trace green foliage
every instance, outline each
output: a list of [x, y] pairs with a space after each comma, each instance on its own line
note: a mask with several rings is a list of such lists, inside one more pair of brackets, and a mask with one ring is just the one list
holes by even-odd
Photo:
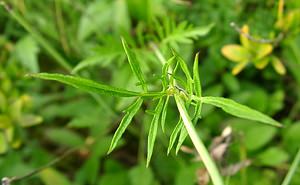
[[[286, 184], [296, 185], [300, 183], [298, 165], [299, 133], [300, 90], [299, 63], [299, 4], [298, 0], [286, 1], [264, 1], [252, 0], [238, 1], [226, 0], [218, 2], [208, 1], [200, 3], [196, 1], [136, 0], [105, 0], [83, 1], [58, 0], [44, 2], [31, 0], [24, 2], [20, 0], [0, 1], [0, 59], [0, 177], [21, 177], [46, 164], [51, 164], [49, 168], [10, 184], [74, 184], [78, 185], [117, 184], [133, 185], [138, 184], [228, 184], [232, 185], [255, 184], [259, 185]], [[63, 152], [76, 147], [76, 151], [56, 163], [50, 163], [53, 158], [64, 156]], [[57, 81], [70, 86], [23, 78], [25, 74], [38, 78]], [[221, 134], [223, 128], [233, 128], [228, 137]], [[247, 66], [254, 65], [258, 70]], [[210, 177], [211, 182], [205, 182]]]

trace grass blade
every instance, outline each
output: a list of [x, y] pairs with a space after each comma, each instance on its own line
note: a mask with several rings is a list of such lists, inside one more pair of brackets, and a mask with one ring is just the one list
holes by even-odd
[[125, 50], [128, 60], [128, 61], [133, 72], [138, 79], [142, 87], [145, 92], [147, 91], [147, 88], [145, 80], [139, 64], [137, 60], [136, 56], [132, 50], [129, 47], [126, 41], [122, 37], [122, 42], [124, 50]]
[[183, 127], [183, 124], [182, 119], [180, 119], [173, 130], [173, 132], [172, 132], [170, 137], [169, 144], [167, 152], [168, 156], [176, 140], [178, 135]]
[[120, 139], [128, 126], [131, 122], [134, 116], [140, 108], [143, 102], [143, 99], [140, 98], [135, 102], [126, 110], [126, 114], [125, 115], [121, 121], [121, 122], [118, 128], [114, 134], [108, 153], [111, 153], [113, 150], [117, 145], [117, 143]]
[[185, 103], [184, 102], [179, 95], [174, 95], [175, 101], [181, 117], [183, 121], [185, 127], [194, 145], [204, 164], [211, 178], [214, 185], [222, 185], [224, 184], [221, 176], [215, 164], [205, 146], [199, 137], [196, 131], [185, 107]]
[[139, 92], [130, 91], [123, 89], [114, 87], [99, 83], [96, 82], [91, 80], [79, 77], [77, 77], [69, 75], [55, 74], [43, 73], [40, 73], [36, 74], [31, 74], [27, 76], [29, 76], [46, 80], [52, 80], [60, 82], [74, 87], [83, 90], [94, 93], [100, 94], [104, 94], [113, 96], [126, 97], [131, 97], [140, 96]]
[[222, 109], [226, 112], [237, 117], [238, 117], [255, 121], [258, 121], [269, 125], [278, 127], [282, 127], [282, 125], [278, 122], [270, 117], [262, 113], [248, 107], [244, 105], [242, 105], [238, 103], [233, 100], [221, 97], [202, 97], [200, 98], [196, 97], [196, 100], [201, 101], [204, 103], [212, 105], [218, 107]]
[[294, 175], [296, 171], [298, 166], [299, 166], [300, 160], [300, 149], [299, 149], [291, 166], [286, 176], [285, 177], [283, 182], [282, 185], [289, 185], [293, 176]]
[[155, 109], [155, 112], [153, 118], [151, 122], [148, 138], [147, 156], [147, 166], [148, 168], [152, 155], [154, 146], [157, 133], [158, 126], [159, 120], [162, 110], [162, 109], [164, 105], [164, 99], [162, 98], [160, 98], [158, 103]]

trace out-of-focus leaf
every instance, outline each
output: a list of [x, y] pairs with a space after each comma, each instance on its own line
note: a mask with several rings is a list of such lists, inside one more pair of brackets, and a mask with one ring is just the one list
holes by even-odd
[[23, 127], [29, 127], [39, 124], [43, 121], [43, 118], [40, 116], [35, 115], [31, 114], [24, 114], [26, 115], [22, 115], [19, 120], [20, 125]]
[[58, 129], [59, 128], [55, 129], [49, 129], [45, 131], [46, 136], [52, 141], [58, 144], [70, 147], [76, 147], [84, 144], [84, 139], [78, 134], [77, 133], [67, 129], [62, 129], [64, 128]]
[[232, 74], [235, 75], [239, 74], [246, 66], [248, 63], [249, 62], [241, 62], [235, 66], [232, 70]]
[[61, 173], [57, 171], [52, 168], [47, 168], [39, 173], [39, 175], [41, 179], [44, 183], [46, 185], [71, 185], [71, 182]]
[[273, 46], [270, 44], [259, 44], [258, 47], [255, 48], [256, 52], [256, 57], [254, 58], [258, 59], [261, 59], [271, 53], [273, 49]]
[[276, 72], [280, 74], [280, 75], [284, 75], [286, 72], [286, 70], [284, 66], [280, 60], [276, 57], [272, 57], [271, 62]]
[[268, 64], [270, 60], [270, 58], [268, 57], [266, 57], [262, 59], [254, 62], [255, 67], [259, 69], [261, 69], [265, 68]]
[[19, 59], [23, 66], [29, 70], [29, 72], [36, 73], [40, 72], [39, 71], [38, 57], [39, 49], [39, 48], [35, 40], [30, 36], [26, 36], [20, 40], [16, 45], [16, 55], [18, 59]]
[[11, 126], [11, 122], [10, 118], [6, 115], [0, 115], [0, 129], [4, 129], [10, 127]]
[[153, 174], [151, 170], [151, 168], [145, 168], [145, 166], [143, 165], [139, 165], [133, 168], [129, 171], [129, 175], [131, 183], [131, 185], [152, 185], [154, 180]]
[[229, 45], [225, 45], [222, 49], [221, 51], [224, 56], [230, 60], [234, 62], [248, 62], [250, 58], [251, 54], [250, 54], [249, 50], [239, 45], [236, 45], [233, 44]]
[[287, 128], [286, 129], [283, 133], [283, 143], [286, 149], [287, 150], [291, 152], [295, 152], [299, 147], [300, 149], [300, 134], [297, 133], [300, 133], [300, 123], [299, 121], [291, 125]]
[[258, 159], [261, 164], [269, 166], [275, 167], [279, 165], [288, 160], [289, 156], [284, 150], [278, 147], [272, 147], [270, 148], [269, 148], [262, 153], [258, 155]]
[[230, 119], [228, 122], [232, 127], [235, 132], [239, 132], [242, 133], [243, 139], [243, 143], [244, 143], [247, 150], [251, 151], [255, 151], [260, 149], [270, 142], [273, 139], [277, 132], [276, 133], [276, 128], [265, 125], [258, 124], [253, 121], [243, 119], [235, 118], [234, 119]]
[[7, 145], [7, 141], [3, 132], [0, 132], [0, 154], [2, 154], [6, 152], [8, 147]]

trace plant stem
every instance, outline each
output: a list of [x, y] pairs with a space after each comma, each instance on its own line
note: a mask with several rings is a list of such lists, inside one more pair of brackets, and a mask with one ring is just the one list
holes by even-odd
[[175, 94], [174, 97], [179, 111], [184, 124], [187, 131], [194, 145], [204, 164], [211, 178], [214, 185], [222, 185], [224, 184], [221, 176], [217, 168], [208, 151], [203, 143], [199, 137], [196, 131], [185, 107], [185, 105], [183, 101], [179, 95]]
[[[195, 129], [187, 111], [185, 107], [185, 105], [183, 101], [179, 95], [175, 94], [174, 97], [179, 111], [185, 127], [191, 140], [192, 140], [193, 144], [202, 160], [211, 178], [214, 185], [224, 185], [222, 178], [219, 171], [218, 170], [216, 165], [214, 162], [205, 146], [199, 137]], [[166, 64], [166, 60], [163, 56], [163, 55], [155, 44], [151, 44], [151, 47], [154, 51], [156, 55], [164, 66], [165, 62]], [[170, 68], [169, 67], [168, 72], [172, 73], [174, 71]], [[198, 97], [193, 95], [194, 98], [198, 98], [201, 102], [201, 98]], [[171, 85], [176, 85], [176, 81], [174, 78], [174, 84]]]

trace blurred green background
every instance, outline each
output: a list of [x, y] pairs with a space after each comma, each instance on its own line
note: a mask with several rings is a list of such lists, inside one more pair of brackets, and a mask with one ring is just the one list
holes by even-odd
[[[234, 185], [277, 185], [282, 181], [300, 144], [300, 0], [221, 0], [68, 0], [7, 0], [7, 7], [0, 6], [0, 177], [20, 176], [48, 163], [68, 149], [88, 144], [90, 147], [82, 147], [55, 165], [31, 177], [15, 183], [21, 185], [71, 185], [185, 185], [202, 184], [199, 179], [203, 166], [193, 153], [181, 151], [177, 156], [174, 151], [167, 157], [169, 137], [178, 119], [176, 106], [169, 106], [166, 129], [166, 133], [159, 132], [150, 167], [145, 168], [145, 159], [148, 128], [151, 120], [151, 114], [147, 110], [154, 106], [151, 100], [145, 103], [127, 130], [118, 148], [110, 155], [106, 154], [113, 134], [124, 114], [122, 111], [131, 103], [132, 99], [119, 98], [91, 95], [57, 83], [26, 78], [25, 74], [41, 72], [52, 72], [77, 75], [114, 86], [134, 90], [139, 89], [137, 81], [130, 70], [121, 42], [121, 36], [125, 38], [136, 53], [152, 91], [160, 88], [159, 80], [162, 67], [152, 47], [158, 47], [167, 59], [170, 55], [170, 48], [177, 50], [191, 67], [195, 53], [200, 52], [199, 65], [204, 94], [209, 95], [228, 97], [271, 116], [283, 124], [284, 128], [279, 129], [232, 117], [221, 111], [209, 106], [203, 108], [202, 117], [197, 126], [198, 133], [208, 147], [227, 125], [233, 129], [232, 138], [225, 156], [218, 163], [218, 167], [225, 169], [231, 165], [242, 165], [246, 159], [252, 160], [250, 165], [224, 177], [227, 184]], [[278, 42], [272, 43], [272, 49], [259, 57], [260, 47], [259, 43], [253, 44], [250, 56], [237, 56], [248, 61], [240, 73], [235, 75], [231, 72], [238, 63], [229, 60], [239, 52], [229, 55], [221, 49], [231, 44], [241, 45], [240, 38], [243, 35], [230, 25], [231, 21], [240, 27], [247, 24], [252, 38], [275, 40], [280, 36]], [[214, 24], [207, 36], [199, 36], [199, 29]], [[296, 170], [291, 185], [300, 185], [300, 171]], [[191, 140], [187, 139], [184, 144], [187, 148], [192, 148]]]

